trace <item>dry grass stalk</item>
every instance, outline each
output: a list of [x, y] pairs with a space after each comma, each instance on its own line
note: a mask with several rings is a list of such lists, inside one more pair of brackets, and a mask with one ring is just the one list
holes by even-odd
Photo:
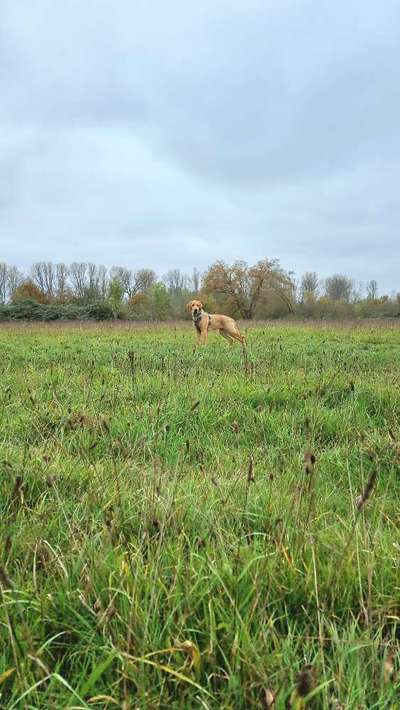
[[371, 494], [377, 475], [376, 469], [370, 475], [363, 492], [357, 499], [357, 514], [359, 513], [368, 500]]

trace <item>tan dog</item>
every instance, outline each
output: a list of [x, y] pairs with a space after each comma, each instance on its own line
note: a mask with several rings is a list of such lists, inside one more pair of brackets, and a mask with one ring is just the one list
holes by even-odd
[[187, 309], [192, 315], [192, 319], [198, 335], [198, 342], [201, 344], [207, 344], [208, 330], [219, 330], [220, 335], [227, 339], [232, 344], [236, 340], [244, 346], [245, 342], [245, 338], [241, 335], [235, 320], [229, 316], [217, 314], [208, 314], [203, 311], [203, 304], [198, 300], [192, 300], [187, 305]]

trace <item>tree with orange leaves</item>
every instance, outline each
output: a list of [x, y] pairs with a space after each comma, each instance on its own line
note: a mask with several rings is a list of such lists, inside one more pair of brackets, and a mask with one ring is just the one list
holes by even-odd
[[45, 294], [43, 292], [32, 280], [28, 279], [20, 283], [20, 284], [15, 290], [12, 296], [12, 302], [15, 303], [25, 300], [32, 300], [37, 302], [43, 304], [47, 303], [47, 299]]
[[272, 294], [278, 295], [289, 311], [293, 313], [294, 289], [294, 284], [290, 274], [281, 267], [278, 260], [266, 258], [249, 267], [245, 261], [236, 261], [231, 266], [222, 261], [218, 261], [211, 265], [203, 277], [202, 292], [205, 296], [204, 301], [208, 294], [226, 307], [229, 311], [242, 318], [252, 319], [259, 305], [268, 301]]

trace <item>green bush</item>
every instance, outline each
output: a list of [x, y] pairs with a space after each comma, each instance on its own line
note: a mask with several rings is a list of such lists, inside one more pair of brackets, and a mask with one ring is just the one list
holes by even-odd
[[28, 299], [1, 306], [0, 314], [1, 320], [7, 320], [22, 319], [26, 320], [41, 319], [41, 311], [44, 307], [36, 301], [32, 299]]
[[4, 321], [15, 320], [37, 320], [41, 321], [62, 320], [84, 320], [88, 319], [97, 320], [105, 320], [113, 318], [113, 312], [111, 307], [107, 302], [99, 301], [84, 305], [68, 304], [59, 304], [43, 305], [32, 299], [25, 299], [15, 303], [0, 306], [0, 320]]
[[110, 303], [103, 301], [97, 301], [86, 305], [82, 309], [85, 313], [85, 317], [90, 319], [101, 320], [105, 320], [112, 319], [114, 316], [113, 309]]

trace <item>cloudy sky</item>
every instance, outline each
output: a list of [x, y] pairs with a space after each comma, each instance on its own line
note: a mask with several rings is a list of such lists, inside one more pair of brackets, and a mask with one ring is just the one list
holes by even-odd
[[174, 266], [189, 271], [195, 266], [202, 269], [215, 259], [254, 261], [264, 256], [280, 258], [282, 265], [298, 274], [314, 269], [323, 277], [339, 270], [363, 282], [376, 277], [381, 290], [400, 290], [400, 0], [319, 0], [126, 0], [0, 0], [0, 259], [27, 268], [34, 260], [79, 261], [155, 268], [161, 275]]

